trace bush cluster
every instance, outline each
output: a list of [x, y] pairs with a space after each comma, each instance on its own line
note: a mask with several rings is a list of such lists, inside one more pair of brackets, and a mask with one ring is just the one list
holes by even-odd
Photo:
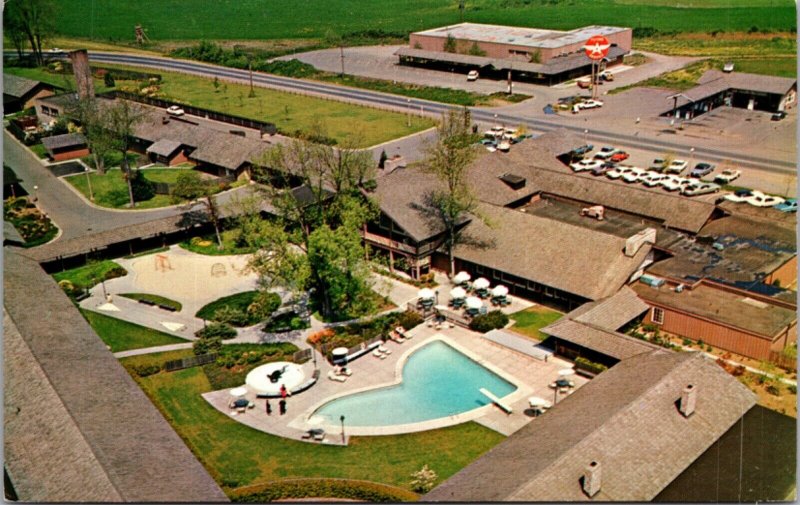
[[235, 338], [237, 334], [236, 329], [227, 323], [211, 322], [204, 328], [195, 333], [196, 336], [202, 339], [207, 338], [219, 338], [222, 340], [226, 340]]
[[411, 311], [406, 311], [397, 316], [397, 325], [402, 326], [405, 330], [409, 330], [415, 327], [424, 322], [424, 318], [419, 314], [415, 312]]
[[193, 343], [193, 353], [196, 355], [202, 355], [215, 353], [220, 351], [222, 347], [222, 338], [218, 337], [202, 337]]
[[135, 365], [132, 370], [140, 377], [145, 377], [161, 372], [161, 366], [156, 364], [149, 365]]
[[475, 316], [469, 324], [469, 328], [474, 331], [482, 333], [486, 333], [492, 330], [502, 328], [508, 324], [509, 320], [508, 316], [499, 310], [494, 310], [484, 314]]
[[270, 483], [255, 491], [246, 491], [233, 497], [233, 502], [252, 503], [260, 503], [274, 501], [283, 499], [327, 497], [370, 502], [393, 502], [416, 501], [420, 498], [413, 492], [381, 484], [369, 482], [338, 479], [300, 479], [302, 480], [283, 481]]
[[598, 374], [608, 369], [608, 367], [602, 364], [593, 362], [587, 359], [582, 357], [575, 358], [575, 364], [577, 368], [585, 370], [593, 373]]

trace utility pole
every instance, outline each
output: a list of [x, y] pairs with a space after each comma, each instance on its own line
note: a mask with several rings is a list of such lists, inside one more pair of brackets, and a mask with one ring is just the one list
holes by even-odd
[[513, 84], [512, 80], [513, 64], [513, 60], [511, 60], [507, 78], [507, 91], [509, 95], [513, 94]]
[[459, 6], [458, 6], [460, 13], [460, 22], [463, 24], [464, 20], [465, 0], [459, 0]]
[[249, 57], [248, 60], [249, 76], [250, 86], [249, 98], [254, 98], [255, 96], [253, 81], [252, 65], [252, 61]]
[[344, 46], [340, 44], [340, 49], [341, 69], [341, 77], [344, 77], [345, 73], [344, 58], [343, 47]]

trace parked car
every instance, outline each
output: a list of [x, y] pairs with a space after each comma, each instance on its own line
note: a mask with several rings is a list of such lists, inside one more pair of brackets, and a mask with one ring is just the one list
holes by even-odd
[[775, 113], [771, 116], [771, 120], [774, 121], [779, 121], [785, 118], [786, 117], [786, 113], [784, 111], [780, 111]]
[[467, 80], [470, 81], [475, 81], [479, 78], [479, 74], [477, 70], [472, 70], [468, 72], [467, 76]]
[[631, 171], [633, 167], [627, 166], [618, 166], [614, 168], [609, 170], [605, 174], [608, 178], [613, 179], [618, 179], [627, 173]]
[[783, 203], [781, 203], [775, 206], [776, 209], [782, 212], [797, 212], [797, 200], [793, 198], [785, 200]]
[[742, 171], [738, 170], [727, 169], [716, 175], [714, 182], [720, 184], [728, 184], [739, 177]]
[[603, 106], [605, 104], [599, 100], [590, 99], [579, 103], [576, 105], [581, 109], [585, 109], [598, 108]]
[[661, 185], [665, 190], [670, 191], [676, 191], [681, 189], [684, 184], [685, 179], [674, 175], [668, 175], [663, 181], [662, 179]]
[[639, 182], [646, 175], [647, 171], [643, 169], [635, 167], [631, 167], [631, 169], [626, 173], [622, 175], [623, 182], [630, 183]]
[[655, 158], [650, 166], [650, 170], [654, 170], [660, 172], [661, 172], [665, 169], [667, 165], [666, 160], [665, 160], [661, 158]]
[[505, 131], [505, 127], [496, 125], [489, 129], [484, 132], [485, 137], [494, 139], [503, 135]]
[[772, 207], [784, 203], [784, 199], [779, 197], [764, 194], [758, 191], [754, 190], [751, 196], [747, 197], [744, 201], [757, 207]]
[[609, 82], [614, 80], [614, 74], [608, 71], [602, 71], [598, 76], [601, 81], [609, 81]]
[[603, 162], [600, 166], [592, 169], [591, 172], [595, 176], [604, 174], [608, 171], [613, 169], [617, 166], [613, 163], [607, 162]]
[[660, 186], [664, 180], [670, 176], [665, 175], [655, 171], [649, 171], [641, 178], [641, 182], [648, 187], [653, 187]]
[[753, 195], [753, 191], [748, 189], [740, 189], [732, 193], [725, 195], [724, 199], [731, 202], [740, 203], [745, 202], [747, 198]]
[[594, 170], [594, 169], [602, 166], [604, 162], [597, 160], [582, 160], [575, 163], [570, 164], [570, 166], [575, 172], [579, 172], [589, 170]]
[[686, 196], [694, 196], [699, 195], [719, 192], [721, 188], [718, 184], [710, 183], [701, 183], [698, 185], [688, 185], [684, 187], [681, 191], [682, 194]]
[[590, 89], [591, 87], [591, 80], [589, 79], [580, 79], [576, 81], [577, 86], [582, 89]]
[[600, 149], [600, 151], [596, 153], [594, 157], [595, 159], [608, 160], [619, 150], [611, 146], [605, 146]]
[[697, 177], [695, 178], [703, 177], [709, 174], [713, 171], [715, 167], [713, 164], [705, 163], [698, 163], [692, 170], [689, 177]]
[[624, 161], [629, 158], [629, 154], [623, 151], [619, 151], [613, 154], [612, 153], [611, 160], [613, 162], [619, 162]]
[[171, 115], [176, 116], [181, 116], [185, 114], [185, 112], [183, 109], [176, 105], [172, 105], [166, 109], [166, 112]]
[[670, 162], [666, 167], [664, 171], [668, 173], [680, 173], [687, 168], [688, 164], [689, 163], [684, 160], [677, 159]]
[[575, 148], [572, 152], [576, 155], [582, 156], [586, 154], [594, 149], [594, 146], [591, 144], [585, 144], [585, 145]]

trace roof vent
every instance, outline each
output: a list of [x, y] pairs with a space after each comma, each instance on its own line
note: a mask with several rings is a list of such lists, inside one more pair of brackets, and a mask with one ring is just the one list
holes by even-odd
[[682, 415], [687, 418], [693, 414], [695, 410], [697, 393], [695, 388], [691, 383], [683, 389], [680, 400], [679, 409]]
[[583, 490], [590, 498], [595, 496], [600, 491], [601, 485], [601, 468], [600, 463], [596, 461], [592, 461], [585, 469], [583, 477]]
[[507, 173], [499, 177], [505, 183], [514, 190], [518, 190], [524, 188], [526, 184], [526, 179], [520, 176], [515, 175], [510, 173]]

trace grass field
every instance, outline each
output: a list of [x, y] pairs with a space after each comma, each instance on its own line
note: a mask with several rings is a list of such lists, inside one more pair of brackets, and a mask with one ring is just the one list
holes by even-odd
[[81, 313], [105, 344], [111, 347], [112, 352], [182, 343], [186, 343], [186, 340], [138, 325], [90, 311], [81, 309]]
[[[133, 376], [214, 478], [229, 491], [237, 487], [284, 479], [308, 477], [325, 477], [359, 479], [390, 484], [409, 489], [410, 474], [427, 464], [438, 474], [440, 482], [462, 468], [502, 440], [503, 436], [473, 422], [449, 428], [399, 436], [352, 437], [348, 447], [325, 446], [288, 440], [260, 432], [239, 423], [211, 407], [200, 395], [211, 390], [211, 386], [202, 368], [193, 368], [171, 373], [161, 373], [142, 378]], [[181, 352], [121, 359], [121, 363], [127, 367], [136, 364], [162, 363], [188, 354]]]
[[562, 317], [562, 313], [552, 310], [542, 306], [536, 306], [511, 314], [510, 318], [516, 322], [511, 328], [511, 330], [537, 340], [544, 340], [547, 336], [538, 330], [541, 328], [549, 325]]
[[164, 297], [159, 295], [144, 293], [125, 293], [118, 295], [120, 296], [139, 301], [140, 300], [151, 302], [155, 304], [173, 308], [175, 311], [179, 311], [183, 308], [181, 303]]
[[[141, 22], [151, 40], [257, 39], [321, 38], [332, 32], [340, 35], [369, 30], [403, 34], [408, 32], [459, 22], [458, 2], [437, 0], [404, 0], [393, 2], [382, 0], [308, 0], [299, 5], [291, 2], [265, 2], [261, 0], [141, 0], [137, 2], [119, 2], [115, 0], [57, 0], [57, 29], [64, 36], [85, 36], [102, 41], [132, 41], [134, 25]], [[624, 25], [636, 27], [652, 27], [659, 30], [685, 32], [719, 30], [747, 30], [753, 26], [763, 29], [787, 31], [796, 26], [794, 1], [785, 0], [578, 0], [553, 2], [544, 0], [472, 0], [466, 3], [464, 21], [560, 29], [570, 29], [591, 24]]]
[[[110, 169], [103, 175], [93, 172], [89, 174], [95, 204], [103, 207], [116, 208], [128, 208], [129, 200], [127, 185], [120, 169]], [[183, 169], [168, 168], [170, 169], [142, 169], [146, 179], [152, 182], [175, 183]], [[155, 195], [152, 199], [136, 202], [136, 209], [150, 209], [168, 206], [174, 204], [169, 195]], [[72, 176], [66, 177], [66, 181], [81, 192], [88, 200], [89, 196], [89, 185], [85, 173]]]
[[57, 282], [63, 280], [69, 280], [75, 287], [83, 289], [92, 287], [101, 281], [126, 275], [127, 271], [118, 264], [110, 260], [102, 260], [104, 261], [95, 262], [76, 268], [53, 274], [54, 278]]

